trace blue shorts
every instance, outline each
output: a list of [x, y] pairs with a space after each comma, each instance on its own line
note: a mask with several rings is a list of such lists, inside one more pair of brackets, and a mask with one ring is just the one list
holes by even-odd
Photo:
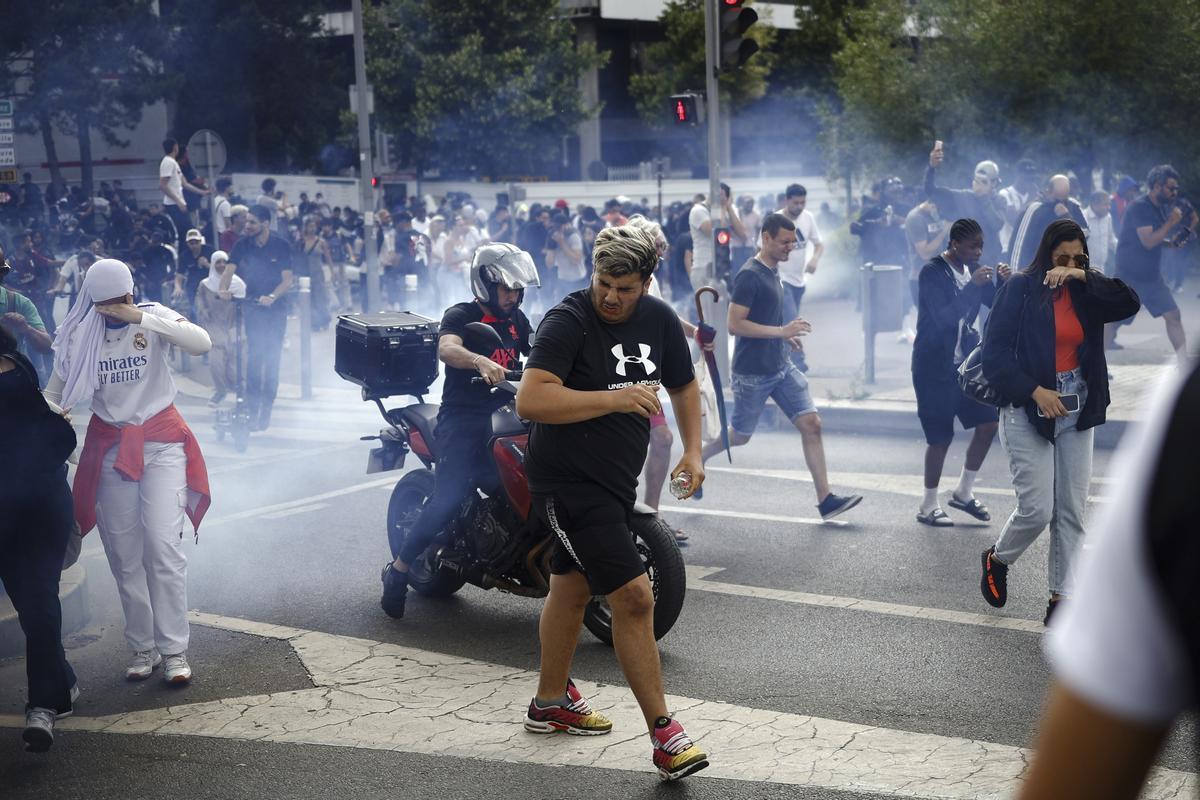
[[763, 375], [733, 373], [731, 384], [735, 404], [731, 426], [736, 433], [749, 437], [753, 434], [768, 398], [772, 399], [787, 418], [793, 422], [802, 415], [816, 413], [817, 409], [812, 399], [806, 376], [790, 361], [785, 368], [778, 373]]

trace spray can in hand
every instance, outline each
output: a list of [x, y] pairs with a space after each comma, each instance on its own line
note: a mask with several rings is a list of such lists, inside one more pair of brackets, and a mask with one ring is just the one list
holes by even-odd
[[677, 499], [682, 499], [690, 492], [692, 484], [692, 475], [685, 470], [680, 472], [670, 481], [669, 488], [672, 495]]

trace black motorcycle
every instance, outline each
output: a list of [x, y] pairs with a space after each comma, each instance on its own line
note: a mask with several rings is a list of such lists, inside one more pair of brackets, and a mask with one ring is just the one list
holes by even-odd
[[[415, 563], [410, 565], [409, 584], [421, 595], [446, 598], [466, 584], [541, 599], [549, 592], [550, 564], [557, 540], [552, 534], [534, 533], [529, 524], [531, 498], [524, 467], [529, 425], [515, 413], [516, 382], [521, 372], [511, 372], [492, 391], [511, 394], [510, 400], [492, 414], [488, 449], [491, 470], [485, 485], [465, 498], [456, 516]], [[404, 474], [393, 490], [387, 512], [388, 540], [395, 559], [434, 488], [438, 448], [436, 425], [438, 406], [418, 400], [415, 404], [387, 410], [379, 399], [373, 399], [388, 425], [378, 436], [362, 437], [382, 443], [369, 454], [368, 473], [401, 469], [409, 452], [416, 456], [423, 467]], [[648, 506], [636, 505], [630, 529], [646, 569], [655, 599], [654, 628], [656, 638], [662, 638], [673, 626], [683, 606], [686, 584], [683, 558], [671, 529]], [[612, 614], [604, 597], [597, 597], [588, 605], [583, 622], [599, 640], [612, 644]], [[484, 323], [469, 323], [466, 345], [474, 352], [489, 354], [500, 341], [494, 330]]]

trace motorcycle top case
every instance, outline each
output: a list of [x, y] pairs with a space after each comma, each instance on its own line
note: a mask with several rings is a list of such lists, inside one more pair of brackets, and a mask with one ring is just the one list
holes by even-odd
[[341, 378], [363, 387], [365, 398], [379, 398], [403, 395], [424, 395], [438, 377], [437, 345], [439, 322], [408, 312], [385, 311], [376, 313], [339, 316], [336, 329], [335, 370]]

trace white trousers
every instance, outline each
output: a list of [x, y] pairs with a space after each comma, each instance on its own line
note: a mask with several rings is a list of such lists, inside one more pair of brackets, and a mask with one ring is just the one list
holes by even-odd
[[113, 575], [116, 580], [125, 618], [125, 639], [134, 652], [155, 649], [164, 654], [177, 654], [188, 650], [189, 626], [187, 618], [186, 576], [187, 559], [182, 544], [187, 497], [186, 478], [186, 458], [182, 443], [146, 442], [144, 446], [144, 469], [141, 481], [127, 481], [113, 467], [118, 452], [115, 446], [105, 456], [97, 496], [97, 518], [99, 531]]

